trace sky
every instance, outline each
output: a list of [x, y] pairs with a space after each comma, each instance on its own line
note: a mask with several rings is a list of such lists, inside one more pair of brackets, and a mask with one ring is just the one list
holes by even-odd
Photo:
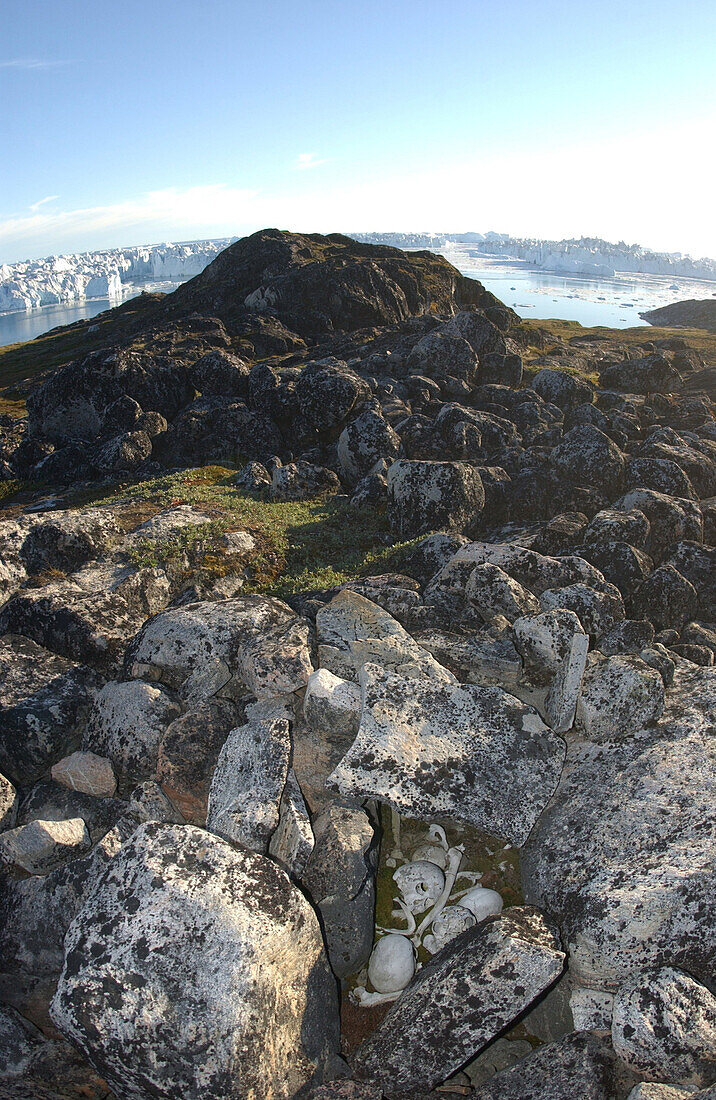
[[269, 225], [306, 232], [409, 231], [495, 231], [540, 238], [595, 236], [700, 256], [716, 256], [716, 2], [710, 0], [454, 0], [16, 0], [4, 0], [0, 37], [0, 263], [105, 247], [241, 235]]

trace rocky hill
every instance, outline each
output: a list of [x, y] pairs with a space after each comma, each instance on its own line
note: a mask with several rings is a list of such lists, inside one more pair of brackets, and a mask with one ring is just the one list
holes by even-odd
[[691, 328], [704, 329], [711, 332], [716, 332], [716, 298], [697, 300], [693, 299], [674, 303], [667, 306], [641, 313], [640, 316], [654, 325], [660, 325], [678, 328]]
[[0, 1100], [352, 1100], [437, 1100], [449, 1093], [480, 1099], [712, 1100], [716, 1058], [713, 714], [716, 708], [716, 420], [699, 353], [676, 334], [639, 344], [607, 331], [548, 340], [440, 257], [269, 229], [232, 245], [189, 284], [74, 330], [81, 354], [38, 376], [23, 419], [0, 420], [0, 1019]]

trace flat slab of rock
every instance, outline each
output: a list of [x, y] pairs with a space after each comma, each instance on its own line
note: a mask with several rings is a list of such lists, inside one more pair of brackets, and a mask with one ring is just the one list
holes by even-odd
[[634, 971], [666, 965], [677, 966], [706, 982], [716, 966], [716, 929], [712, 918], [716, 902], [716, 871], [713, 858], [716, 796], [716, 748], [712, 733], [716, 701], [716, 670], [692, 667], [678, 670], [663, 715], [653, 726], [596, 742], [581, 741], [570, 744], [560, 786], [533, 831], [520, 857], [525, 899], [549, 911], [559, 923], [570, 954], [570, 970], [581, 985], [613, 992]]
[[110, 797], [115, 793], [117, 785], [111, 761], [92, 752], [76, 752], [52, 765], [51, 774], [53, 781], [78, 792], [98, 797]]
[[253, 851], [266, 853], [271, 838], [279, 823], [279, 809], [288, 774], [291, 743], [288, 722], [284, 719], [252, 721], [231, 731], [219, 754], [210, 789], [207, 816], [207, 829], [226, 839], [243, 845]]
[[577, 708], [577, 724], [583, 735], [595, 741], [605, 737], [617, 736], [641, 729], [658, 719], [664, 708], [664, 683], [658, 672], [635, 655], [621, 655], [604, 658], [595, 655], [587, 667]]
[[380, 799], [407, 816], [428, 820], [442, 817], [470, 824], [504, 838], [518, 846], [523, 843], [558, 784], [566, 749], [564, 742], [545, 725], [535, 710], [497, 687], [449, 684], [404, 678], [368, 664], [361, 672], [362, 704], [361, 723], [356, 741], [328, 779], [328, 785], [342, 794]]
[[497, 1075], [477, 1089], [473, 1096], [475, 1100], [526, 1100], [532, 1098], [543, 1100], [611, 1100], [617, 1097], [624, 1097], [635, 1078], [621, 1066], [608, 1041], [585, 1030], [568, 1034], [557, 1041], [537, 1048], [527, 1057]]
[[454, 681], [455, 677], [418, 644], [397, 620], [381, 607], [355, 592], [344, 589], [318, 611], [316, 618], [320, 664], [341, 678], [354, 680], [364, 664], [370, 662], [403, 676], [425, 678], [448, 682]]
[[321, 1069], [337, 1049], [337, 1000], [317, 919], [308, 901], [270, 859], [232, 846], [193, 826], [147, 824], [140, 826], [112, 862], [111, 869], [86, 902], [67, 933], [65, 965], [52, 1006], [54, 1023], [81, 1049], [118, 1095], [195, 1100], [213, 1096], [237, 1100], [252, 1096], [275, 1100], [288, 1100]]
[[0, 860], [35, 875], [47, 874], [65, 862], [82, 854], [90, 848], [90, 838], [83, 819], [76, 818], [65, 821], [46, 821], [36, 820], [0, 834]]
[[198, 705], [219, 694], [234, 698], [251, 691], [259, 698], [268, 698], [303, 688], [313, 669], [309, 646], [310, 630], [308, 622], [295, 614], [287, 605], [272, 597], [250, 596], [210, 602], [200, 602], [167, 610], [147, 623], [130, 647], [127, 660], [132, 677], [159, 681], [176, 690], [189, 704]]
[[481, 1049], [557, 979], [563, 968], [564, 956], [555, 933], [537, 910], [516, 907], [461, 934], [424, 965], [372, 1035], [359, 1047], [352, 1060], [355, 1075], [381, 1086], [391, 1094], [431, 1087], [444, 1080]]

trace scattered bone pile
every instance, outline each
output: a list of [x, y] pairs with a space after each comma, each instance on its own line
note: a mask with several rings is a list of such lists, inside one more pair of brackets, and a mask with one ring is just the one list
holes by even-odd
[[[521, 357], [477, 338], [500, 332], [479, 310], [461, 310], [450, 320], [419, 320], [420, 335], [388, 327], [362, 367], [315, 361], [306, 371], [212, 361], [251, 387], [252, 425], [270, 417], [277, 448], [292, 427], [312, 449], [244, 463], [234, 491], [276, 500], [342, 492], [347, 516], [384, 508], [396, 540], [410, 539], [401, 569], [285, 599], [245, 591], [257, 545], [249, 530], [211, 536], [231, 567], [211, 577], [193, 569], [200, 536], [178, 562], [142, 566], [135, 547], [174, 541], [213, 518], [199, 506], [174, 501], [147, 519], [126, 503], [75, 508], [61, 490], [0, 521], [0, 1100], [340, 1100], [419, 1100], [451, 1094], [498, 1100], [714, 1100], [716, 1067], [714, 795], [716, 426], [708, 393], [682, 388], [688, 349], [620, 356], [579, 344], [523, 382]], [[168, 363], [143, 374], [137, 352], [122, 353], [91, 390], [91, 363], [61, 371], [37, 392], [33, 416], [56, 442], [19, 441], [9, 464], [89, 470], [126, 412], [133, 424], [164, 399], [182, 409], [190, 398], [171, 389]], [[210, 431], [196, 400], [195, 434], [175, 418], [171, 439], [193, 449]], [[313, 295], [317, 273], [311, 265], [270, 292]], [[599, 388], [563, 370], [601, 363]], [[92, 431], [74, 443], [61, 435], [63, 418]], [[133, 381], [149, 396], [132, 407], [119, 390]], [[408, 280], [388, 289], [395, 312], [411, 292]], [[214, 395], [241, 420], [248, 405]], [[363, 293], [378, 293], [374, 266]]]

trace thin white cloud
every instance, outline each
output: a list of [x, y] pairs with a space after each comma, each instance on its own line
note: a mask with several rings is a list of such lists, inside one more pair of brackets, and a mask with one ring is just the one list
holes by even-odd
[[63, 66], [70, 63], [64, 60], [50, 60], [35, 58], [14, 58], [12, 59], [0, 60], [0, 69], [31, 70], [37, 70], [48, 69]]
[[326, 163], [328, 158], [319, 158], [313, 153], [300, 153], [293, 167], [297, 170], [307, 170], [316, 168]]
[[0, 218], [0, 249], [6, 253], [19, 253], [18, 259], [31, 254], [47, 254], [63, 247], [91, 249], [155, 240], [166, 234], [165, 239], [187, 239], [188, 234], [226, 236], [226, 227], [233, 227], [245, 222], [245, 210], [259, 192], [216, 184], [185, 189], [169, 188], [155, 191], [118, 203], [72, 210], [51, 210], [39, 209], [47, 199], [30, 207], [30, 213], [12, 214]]
[[37, 211], [40, 207], [59, 198], [59, 195], [51, 195], [43, 198], [34, 203], [29, 205], [29, 210], [33, 212]]

